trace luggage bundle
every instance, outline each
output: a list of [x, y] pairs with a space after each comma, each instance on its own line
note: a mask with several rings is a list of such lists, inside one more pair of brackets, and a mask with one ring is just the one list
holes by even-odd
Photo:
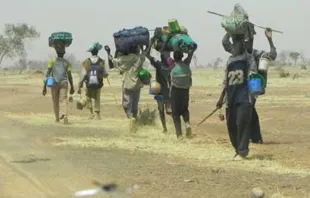
[[55, 48], [56, 46], [59, 47], [69, 47], [72, 43], [73, 37], [72, 39], [72, 34], [68, 32], [55, 32], [53, 33], [52, 33], [48, 40], [49, 40], [49, 47], [51, 47]]
[[116, 51], [124, 54], [128, 54], [129, 50], [129, 48], [137, 46], [141, 46], [141, 47], [145, 46], [148, 47], [150, 38], [149, 30], [147, 28], [140, 26], [138, 26], [131, 29], [124, 29], [117, 32], [113, 34], [116, 50]]
[[178, 21], [174, 19], [172, 19], [168, 21], [168, 26], [161, 27], [157, 27], [155, 30], [154, 35], [155, 39], [154, 48], [158, 51], [164, 50], [165, 51], [180, 51], [184, 53], [189, 53], [195, 51], [198, 47], [196, 42], [188, 35], [188, 32], [186, 28], [182, 26], [179, 26]]
[[257, 34], [256, 33], [254, 29], [254, 25], [249, 21], [249, 17], [247, 13], [240, 4], [236, 4], [232, 13], [228, 16], [224, 16], [222, 19], [221, 25], [226, 31], [228, 33], [231, 35], [244, 35], [246, 39], [251, 38], [253, 38], [253, 35]]

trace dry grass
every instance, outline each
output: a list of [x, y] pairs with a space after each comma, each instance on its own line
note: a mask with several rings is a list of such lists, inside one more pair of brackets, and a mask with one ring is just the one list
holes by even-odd
[[[116, 130], [114, 126], [118, 126], [118, 131], [122, 131], [121, 135], [116, 137], [103, 137], [97, 138], [89, 137], [85, 138], [75, 137], [55, 137], [53, 141], [56, 146], [72, 146], [85, 148], [89, 147], [104, 148], [108, 149], [111, 148], [123, 149], [133, 151], [140, 150], [138, 151], [148, 152], [170, 156], [186, 158], [202, 166], [210, 166], [226, 168], [227, 166], [243, 170], [268, 172], [280, 174], [287, 174], [285, 173], [296, 174], [302, 176], [306, 176], [310, 175], [310, 169], [302, 169], [297, 166], [295, 167], [287, 167], [267, 156], [262, 156], [253, 149], [249, 160], [238, 162], [231, 161], [233, 154], [230, 144], [221, 144], [217, 138], [209, 134], [208, 139], [197, 138], [190, 140], [186, 140], [180, 141], [176, 139], [170, 120], [169, 129], [173, 133], [163, 134], [158, 122], [155, 127], [149, 126], [140, 127], [138, 132], [134, 135], [129, 134], [127, 131], [128, 127], [126, 119], [113, 119], [106, 118], [101, 121], [92, 121], [91, 123], [83, 117], [71, 116], [70, 119], [73, 124], [62, 127], [73, 128], [79, 127], [86, 128], [99, 128], [103, 130]], [[52, 115], [42, 114], [37, 114], [7, 113], [6, 115], [13, 119], [19, 120], [32, 125], [38, 125], [59, 126], [59, 124], [55, 124], [51, 125]]]
[[[297, 166], [289, 167], [266, 156], [261, 156], [252, 148], [250, 160], [238, 162], [231, 161], [233, 153], [230, 143], [221, 143], [215, 136], [208, 135], [207, 139], [199, 137], [191, 140], [178, 141], [175, 136], [173, 126], [170, 119], [168, 123], [170, 133], [163, 135], [158, 119], [155, 126], [146, 126], [140, 127], [139, 131], [134, 135], [129, 135], [127, 131], [127, 120], [119, 118], [106, 118], [101, 121], [90, 123], [83, 117], [73, 115], [69, 117], [73, 124], [62, 127], [74, 128], [72, 127], [95, 128], [100, 128], [104, 130], [116, 130], [121, 131], [121, 135], [116, 137], [102, 137], [98, 138], [90, 137], [86, 138], [70, 137], [55, 137], [54, 144], [58, 146], [62, 146], [66, 145], [80, 147], [116, 148], [134, 151], [136, 150], [155, 153], [170, 156], [186, 158], [202, 166], [226, 167], [252, 171], [261, 171], [280, 174], [290, 173], [305, 176], [310, 175], [310, 169], [304, 169]], [[269, 75], [268, 88], [268, 94], [259, 98], [260, 108], [266, 107], [270, 108], [289, 107], [303, 107], [310, 106], [310, 102], [305, 91], [307, 90], [310, 83], [309, 70], [303, 70], [298, 78], [294, 79], [290, 78], [279, 78], [277, 69], [272, 68]], [[193, 70], [194, 82], [194, 86], [191, 91], [193, 104], [207, 104], [210, 106], [214, 105], [221, 88], [223, 74], [223, 70]], [[56, 126], [56, 124], [50, 124], [53, 119], [53, 114], [28, 114], [30, 113], [19, 114], [7, 113], [8, 117], [19, 120], [32, 125], [47, 125]], [[28, 78], [24, 75], [20, 80], [14, 81], [14, 83], [29, 84], [42, 82], [40, 78]], [[148, 94], [146, 88], [142, 92], [141, 104], [155, 104]], [[120, 88], [119, 78], [116, 73], [112, 73], [110, 80], [112, 88]], [[0, 81], [11, 85], [16, 77], [5, 76], [1, 76]], [[113, 94], [105, 93], [110, 99], [102, 104], [106, 105], [115, 103], [112, 98]], [[285, 71], [292, 73], [296, 72], [296, 68], [285, 68]], [[286, 94], [278, 95], [279, 90]], [[150, 111], [148, 115], [156, 115]], [[262, 116], [262, 122], [265, 117]], [[206, 96], [211, 93], [210, 97]], [[119, 95], [116, 95], [117, 100]], [[154, 121], [154, 118], [149, 119]], [[267, 117], [266, 120], [271, 119]]]

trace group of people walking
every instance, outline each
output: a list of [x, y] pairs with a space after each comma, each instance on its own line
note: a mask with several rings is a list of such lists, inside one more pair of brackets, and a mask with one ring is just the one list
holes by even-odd
[[[104, 47], [108, 55], [108, 60], [109, 68], [117, 68], [122, 76], [122, 105], [130, 125], [130, 131], [134, 132], [137, 130], [136, 125], [140, 95], [140, 91], [144, 84], [139, 77], [138, 74], [144, 63], [147, 57], [156, 70], [156, 81], [161, 85], [160, 93], [156, 94], [163, 97], [156, 97], [161, 122], [163, 127], [163, 131], [167, 132], [166, 115], [172, 115], [178, 139], [182, 137], [181, 116], [182, 116], [186, 126], [186, 136], [191, 137], [191, 127], [188, 107], [189, 101], [189, 89], [192, 84], [190, 65], [193, 53], [188, 54], [187, 58], [183, 60], [183, 52], [173, 52], [173, 58], [170, 57], [170, 51], [161, 52], [161, 60], [156, 60], [150, 54], [152, 43], [155, 39], [151, 39], [149, 47], [144, 50], [139, 46], [131, 47], [127, 55], [117, 54], [114, 58], [108, 45]], [[80, 94], [84, 83], [86, 86], [85, 92], [86, 102], [86, 106], [90, 111], [91, 114], [90, 119], [100, 119], [100, 101], [101, 89], [103, 86], [103, 78], [108, 78], [107, 66], [104, 60], [98, 56], [98, 52], [103, 48], [101, 44], [97, 43], [93, 43], [87, 51], [91, 53], [91, 57], [87, 58], [82, 64], [82, 71], [80, 77], [80, 81], [78, 84], [78, 94]], [[54, 48], [58, 57], [50, 59], [46, 76], [53, 76], [55, 80], [55, 85], [51, 88], [53, 104], [56, 122], [63, 120], [66, 125], [68, 122], [68, 88], [70, 83], [70, 94], [74, 94], [74, 89], [71, 71], [73, 66], [64, 58], [65, 48], [60, 46]], [[47, 81], [45, 81], [43, 88], [43, 95], [46, 95]]]
[[[101, 58], [97, 54], [104, 48], [100, 43], [93, 43], [88, 50], [92, 55], [82, 63], [82, 68], [78, 85], [78, 95], [86, 84], [85, 94], [86, 100], [86, 106], [90, 111], [90, 119], [101, 119], [100, 112], [100, 101], [101, 89], [103, 86], [103, 78], [108, 78], [107, 64], [110, 69], [114, 68], [118, 69], [122, 78], [122, 105], [129, 122], [131, 132], [136, 132], [137, 129], [138, 109], [141, 88], [150, 83], [151, 75], [149, 75], [148, 82], [144, 82], [139, 77], [139, 73], [143, 67], [145, 61], [147, 58], [156, 70], [155, 80], [160, 84], [160, 92], [153, 98], [156, 100], [163, 129], [163, 132], [167, 132], [166, 116], [172, 116], [177, 138], [183, 139], [181, 116], [183, 118], [186, 131], [185, 135], [188, 139], [193, 137], [190, 119], [189, 105], [190, 91], [192, 84], [192, 74], [190, 66], [194, 51], [188, 53], [186, 59], [182, 51], [173, 51], [171, 56], [171, 51], [160, 50], [160, 61], [151, 56], [151, 47], [155, 41], [154, 36], [150, 40], [150, 45], [144, 49], [138, 45], [129, 47], [129, 53], [124, 54], [117, 52], [113, 58], [109, 46], [103, 46], [108, 55], [108, 64]], [[255, 108], [257, 97], [250, 93], [247, 82], [250, 75], [254, 73], [259, 73], [267, 82], [267, 72], [258, 70], [258, 66], [262, 57], [268, 58], [271, 60], [275, 60], [277, 53], [272, 40], [272, 33], [271, 29], [267, 29], [265, 33], [270, 46], [270, 52], [261, 51], [253, 48], [254, 38], [254, 34], [248, 38], [243, 35], [235, 35], [225, 34], [222, 41], [225, 51], [232, 55], [228, 58], [225, 72], [222, 92], [216, 106], [219, 110], [226, 102], [226, 116], [228, 133], [231, 143], [235, 150], [234, 160], [245, 158], [249, 152], [249, 144], [251, 139], [253, 143], [263, 143], [263, 140], [260, 129], [259, 117]], [[73, 66], [64, 58], [65, 51], [65, 47], [61, 46], [54, 46], [57, 57], [50, 60], [48, 66], [46, 77], [53, 76], [56, 83], [51, 88], [53, 104], [56, 122], [63, 120], [64, 124], [68, 124], [68, 90], [70, 85], [70, 95], [75, 93], [71, 71]], [[43, 88], [43, 95], [46, 95], [47, 83], [45, 80]]]

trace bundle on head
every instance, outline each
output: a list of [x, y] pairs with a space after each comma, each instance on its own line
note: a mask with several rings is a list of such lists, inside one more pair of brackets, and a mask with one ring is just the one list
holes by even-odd
[[92, 44], [88, 47], [88, 48], [87, 52], [91, 52], [92, 55], [97, 55], [99, 51], [103, 48], [101, 44], [98, 43], [100, 42], [96, 42]]
[[144, 46], [148, 47], [150, 38], [149, 31], [147, 28], [141, 26], [137, 26], [137, 27], [130, 29], [124, 29], [117, 32], [113, 34], [115, 45], [116, 51], [123, 54], [129, 54], [132, 47], [140, 46]]
[[168, 21], [168, 26], [159, 27], [155, 28], [154, 35], [156, 39], [154, 46], [154, 48], [158, 51], [164, 50], [165, 51], [180, 51], [184, 53], [188, 53], [192, 52], [196, 50], [198, 46], [196, 42], [188, 35], [188, 30], [184, 26], [180, 26], [177, 20], [176, 19], [172, 19]]
[[254, 25], [251, 23], [250, 23], [248, 14], [239, 3], [234, 6], [234, 9], [230, 15], [228, 16], [223, 17], [222, 20], [221, 24], [222, 26], [226, 31], [228, 33], [231, 35], [243, 35], [245, 36], [245, 40], [249, 40], [254, 38], [253, 37], [256, 33], [254, 29]]
[[73, 38], [72, 39], [72, 34], [68, 32], [53, 32], [49, 38], [48, 37], [49, 43], [49, 47], [59, 48], [63, 48], [68, 47], [72, 44]]

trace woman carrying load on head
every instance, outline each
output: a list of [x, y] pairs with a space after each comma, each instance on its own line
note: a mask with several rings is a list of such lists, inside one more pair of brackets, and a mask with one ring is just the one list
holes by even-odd
[[[156, 50], [162, 53], [162, 58], [167, 59], [164, 61], [170, 71], [170, 83], [169, 90], [171, 105], [172, 115], [174, 123], [177, 138], [182, 139], [183, 137], [182, 132], [181, 115], [185, 123], [186, 131], [186, 137], [190, 138], [193, 137], [192, 132], [190, 121], [189, 102], [189, 92], [192, 85], [192, 73], [190, 68], [190, 64], [194, 53], [197, 48], [197, 45], [188, 34], [187, 29], [183, 26], [179, 26], [178, 21], [174, 19], [168, 21], [169, 27], [165, 26], [162, 28], [156, 28], [154, 35], [157, 39]], [[173, 60], [168, 54], [164, 57], [165, 51], [173, 51]], [[184, 60], [184, 52], [188, 54]]]
[[[263, 95], [265, 93], [265, 89], [267, 85], [267, 71], [265, 70], [260, 70], [259, 67], [260, 62], [261, 58], [266, 58], [272, 61], [274, 61], [275, 60], [277, 56], [277, 52], [272, 39], [272, 30], [268, 27], [265, 32], [265, 36], [267, 37], [269, 43], [270, 49], [270, 51], [268, 52], [261, 50], [253, 49], [250, 47], [247, 49], [248, 53], [252, 53], [255, 59], [258, 71], [258, 73], [264, 77], [266, 86], [265, 86], [263, 90]], [[255, 107], [256, 101], [256, 99], [254, 99], [254, 105], [251, 124], [251, 133], [250, 138], [252, 141], [252, 143], [258, 143], [262, 144], [263, 143], [263, 139], [261, 133], [259, 118], [257, 111]], [[235, 49], [233, 45], [230, 41], [230, 35], [226, 34], [223, 39], [222, 42], [223, 46], [225, 50], [226, 51], [232, 54], [234, 54]], [[253, 44], [254, 38], [252, 38], [249, 42]], [[253, 26], [252, 24], [252, 28], [254, 28]]]
[[171, 78], [170, 96], [171, 98], [172, 115], [176, 132], [177, 138], [182, 138], [181, 115], [185, 123], [186, 133], [186, 137], [191, 138], [192, 136], [192, 130], [190, 122], [189, 101], [189, 92], [192, 85], [192, 73], [190, 68], [190, 64], [194, 53], [194, 51], [190, 52], [185, 59], [183, 59], [184, 55], [181, 51], [175, 51], [173, 54], [174, 63], [175, 62], [170, 74]]
[[150, 55], [151, 47], [153, 45], [154, 41], [154, 36], [151, 40], [151, 43], [148, 48], [146, 52], [146, 56], [150, 61], [151, 65], [155, 67], [156, 71], [156, 82], [159, 83], [160, 87], [160, 92], [155, 95], [157, 96], [154, 97], [157, 101], [158, 108], [161, 122], [163, 127], [163, 132], [167, 132], [166, 120], [165, 115], [165, 110], [168, 115], [171, 115], [171, 109], [169, 93], [170, 81], [170, 70], [167, 61], [170, 56], [170, 52], [169, 51], [165, 51], [160, 53], [161, 60], [159, 61], [155, 60], [155, 58]]

